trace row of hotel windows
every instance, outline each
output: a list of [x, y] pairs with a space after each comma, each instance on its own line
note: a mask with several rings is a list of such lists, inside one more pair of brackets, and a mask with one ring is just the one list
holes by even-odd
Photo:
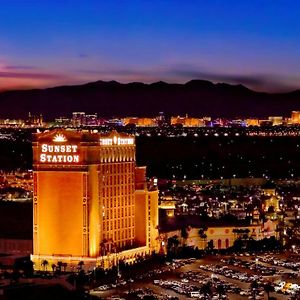
[[129, 184], [134, 182], [134, 178], [133, 173], [128, 173], [130, 174], [118, 174], [110, 175], [112, 174], [106, 175], [102, 175], [102, 177], [100, 181], [101, 184], [106, 185], [125, 184]]
[[106, 239], [112, 239], [114, 242], [123, 241], [121, 240], [125, 241], [129, 239], [134, 239], [134, 228], [130, 228], [128, 229], [120, 230], [116, 231], [112, 231], [108, 233], [107, 234], [103, 233], [103, 240]]
[[127, 196], [121, 197], [116, 197], [112, 198], [112, 197], [107, 198], [103, 198], [103, 209], [107, 208], [106, 209], [119, 207], [126, 206], [130, 206], [135, 204], [134, 197], [131, 195]]
[[132, 216], [131, 218], [127, 218], [121, 219], [116, 220], [116, 219], [113, 221], [102, 222], [102, 230], [105, 231], [109, 231], [119, 229], [125, 229], [130, 227], [134, 227], [134, 219]]
[[100, 164], [100, 172], [103, 174], [107, 173], [108, 174], [116, 174], [131, 173], [135, 172], [135, 166], [134, 162], [130, 162], [126, 163], [127, 162], [124, 162], [120, 163]]
[[130, 207], [124, 207], [116, 209], [107, 209], [105, 210], [103, 215], [103, 219], [109, 220], [117, 218], [134, 216], [134, 206]]
[[118, 185], [125, 186], [129, 186], [134, 185], [134, 178], [132, 175], [128, 176], [125, 175], [124, 177], [126, 177], [123, 179], [117, 178], [113, 178], [118, 176], [107, 176], [104, 178], [102, 178], [103, 180], [99, 182], [101, 187], [112, 187]]
[[121, 146], [123, 147], [113, 147], [105, 148], [101, 149], [100, 154], [100, 161], [103, 162], [109, 162], [128, 161], [134, 161], [135, 159], [135, 147], [125, 147]]
[[127, 195], [134, 192], [134, 184], [129, 184], [131, 185], [119, 185], [109, 186], [111, 187], [106, 186], [102, 188], [102, 197], [106, 197], [122, 195]]

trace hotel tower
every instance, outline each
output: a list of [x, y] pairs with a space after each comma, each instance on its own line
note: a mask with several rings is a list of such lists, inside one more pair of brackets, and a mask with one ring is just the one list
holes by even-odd
[[116, 259], [122, 259], [126, 261], [133, 261], [139, 255], [144, 255], [158, 250], [158, 191], [155, 185], [146, 182], [146, 167], [136, 167], [135, 152], [135, 141], [134, 137], [113, 131], [109, 134], [93, 133], [89, 131], [76, 131], [59, 129], [35, 134], [33, 146], [34, 182], [33, 215], [33, 253], [31, 257], [35, 265], [35, 269], [41, 269], [42, 261], [47, 260], [50, 265], [64, 262], [71, 266], [77, 265], [79, 261], [83, 261], [85, 266], [90, 267], [101, 265], [106, 268], [116, 263]]

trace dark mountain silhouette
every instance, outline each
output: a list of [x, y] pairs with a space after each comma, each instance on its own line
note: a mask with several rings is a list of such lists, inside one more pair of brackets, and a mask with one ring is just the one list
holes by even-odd
[[235, 117], [248, 117], [252, 116], [263, 117], [273, 115], [290, 115], [290, 110], [300, 110], [300, 90], [288, 93], [275, 94], [258, 92], [249, 89], [242, 85], [232, 85], [224, 83], [214, 83], [202, 80], [193, 80], [183, 84], [171, 84], [163, 82], [157, 82], [150, 84], [135, 82], [124, 84], [114, 81], [107, 82], [100, 81], [79, 85], [58, 87], [42, 89], [8, 91], [0, 93], [0, 118], [26, 117], [29, 111], [34, 114], [42, 113], [48, 119], [60, 116], [70, 116], [72, 111], [84, 111], [88, 113], [97, 112], [99, 116], [107, 117], [120, 116], [156, 116], [160, 110], [169, 115], [182, 115], [187, 113], [192, 116]]

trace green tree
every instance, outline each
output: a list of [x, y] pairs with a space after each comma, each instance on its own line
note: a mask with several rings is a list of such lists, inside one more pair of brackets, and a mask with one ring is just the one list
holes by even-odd
[[62, 264], [63, 271], [66, 272], [67, 264], [68, 263], [64, 262]]
[[84, 261], [79, 261], [78, 264], [78, 269], [81, 270], [82, 270], [84, 265]]
[[214, 245], [213, 240], [210, 240], [207, 244], [207, 250], [212, 251], [214, 249]]
[[41, 264], [45, 272], [46, 270], [47, 272], [47, 266], [48, 268], [49, 262], [47, 260], [43, 260]]
[[264, 290], [267, 294], [267, 299], [269, 300], [270, 298], [270, 292], [273, 292], [274, 291], [274, 287], [271, 283], [271, 282], [268, 281], [265, 285], [264, 283]]
[[53, 263], [51, 266], [53, 273], [55, 272], [56, 268], [56, 264]]
[[256, 293], [259, 286], [257, 281], [256, 280], [252, 282], [250, 286], [251, 292], [252, 290], [253, 298], [255, 300], [256, 298]]
[[207, 228], [208, 227], [204, 226], [200, 228], [198, 232], [199, 236], [202, 240], [204, 243], [205, 245], [206, 243], [207, 236], [206, 232]]
[[218, 293], [220, 300], [221, 298], [221, 296], [226, 294], [226, 291], [223, 284], [218, 284], [216, 288], [216, 292]]
[[169, 238], [168, 237], [167, 247], [168, 253], [173, 254], [171, 255], [176, 255], [178, 253], [179, 241], [178, 237], [179, 236], [175, 235], [173, 236]]
[[188, 238], [188, 232], [186, 227], [182, 227], [181, 230], [181, 236], [184, 241]]
[[212, 295], [212, 284], [210, 281], [202, 285], [200, 289], [201, 293], [205, 295], [206, 296], [208, 296]]

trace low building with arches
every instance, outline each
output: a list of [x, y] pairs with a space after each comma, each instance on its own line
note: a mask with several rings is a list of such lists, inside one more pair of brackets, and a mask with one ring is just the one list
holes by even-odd
[[[257, 240], [263, 239], [265, 237], [264, 232], [264, 227], [260, 224], [250, 224], [249, 222], [238, 220], [231, 222], [225, 222], [221, 220], [209, 220], [204, 222], [198, 219], [195, 223], [195, 219], [189, 217], [185, 219], [175, 220], [171, 223], [160, 223], [160, 237], [161, 235], [160, 243], [164, 245], [162, 250], [166, 253], [167, 249], [167, 242], [170, 237], [178, 237], [180, 244], [204, 250], [207, 248], [208, 242], [211, 242], [213, 249], [219, 250], [228, 248], [233, 246], [235, 240], [246, 235], [250, 238]], [[182, 237], [182, 228], [186, 228], [187, 238]], [[193, 224], [188, 226], [187, 224]]]

